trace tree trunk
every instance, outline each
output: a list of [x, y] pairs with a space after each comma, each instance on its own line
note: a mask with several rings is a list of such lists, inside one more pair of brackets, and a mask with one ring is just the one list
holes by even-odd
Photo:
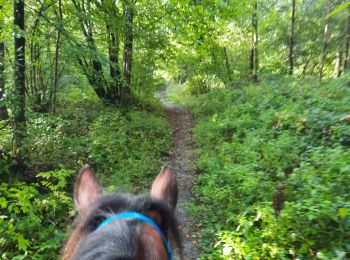
[[225, 47], [224, 46], [223, 50], [225, 62], [227, 72], [229, 81], [231, 83], [232, 81], [231, 70], [228, 56], [227, 52], [227, 48]]
[[108, 86], [108, 83], [104, 76], [103, 72], [103, 68], [102, 64], [97, 55], [98, 50], [93, 36], [93, 29], [94, 25], [88, 16], [91, 11], [90, 8], [90, 3], [91, 2], [87, 1], [87, 10], [85, 4], [85, 0], [81, 2], [77, 0], [71, 0], [79, 14], [78, 19], [79, 17], [80, 26], [88, 47], [92, 54], [93, 54], [91, 58], [82, 57], [78, 57], [78, 60], [81, 67], [90, 84], [93, 88], [97, 96], [101, 99], [107, 104], [115, 103], [116, 97], [113, 90]]
[[117, 102], [120, 102], [121, 90], [121, 74], [119, 64], [119, 45], [120, 43], [118, 26], [118, 20], [119, 14], [116, 5], [115, 1], [110, 1], [112, 2], [107, 2], [105, 7], [105, 11], [109, 19], [106, 21], [107, 35], [108, 48], [109, 60], [109, 69], [111, 82], [110, 83], [110, 91], [115, 97]]
[[124, 83], [122, 95], [122, 104], [127, 106], [130, 101], [131, 90], [132, 68], [133, 43], [133, 4], [132, 0], [128, 0], [124, 5], [124, 17], [125, 25], [124, 48], [124, 60], [123, 64], [124, 74]]
[[252, 52], [253, 67], [252, 72], [252, 80], [253, 82], [257, 82], [258, 80], [258, 69], [259, 65], [258, 54], [258, 21], [257, 14], [258, 6], [257, 1], [255, 1], [254, 6], [254, 11], [252, 15], [252, 23], [253, 33]]
[[[8, 115], [6, 107], [4, 98], [5, 88], [5, 76], [4, 71], [5, 73], [5, 64], [4, 66], [5, 58], [5, 47], [4, 42], [0, 41], [0, 120], [3, 120], [8, 118]], [[0, 35], [2, 34], [2, 30], [1, 26], [2, 20], [0, 20]], [[2, 10], [2, 6], [0, 6], [0, 11]]]
[[109, 52], [110, 70], [110, 74], [111, 78], [115, 81], [120, 81], [120, 70], [118, 62], [119, 48], [119, 38], [117, 33], [112, 31], [109, 34]]
[[[322, 79], [324, 71], [324, 65], [327, 54], [327, 50], [328, 46], [330, 32], [329, 31], [329, 20], [328, 16], [326, 16], [325, 21], [323, 39], [323, 46], [321, 60], [319, 75], [319, 78]], [[328, 1], [328, 9], [327, 13], [328, 15], [331, 11], [331, 1]]]
[[[41, 34], [40, 26], [41, 20], [43, 17], [43, 12], [48, 9], [52, 5], [44, 1], [35, 11], [37, 14], [32, 26], [26, 30], [32, 40], [26, 43], [29, 47], [30, 56], [30, 61], [27, 65], [26, 71], [29, 71], [29, 78], [28, 83], [29, 83], [26, 87], [28, 95], [28, 90], [30, 91], [30, 95], [29, 99], [32, 100], [34, 105], [32, 109], [37, 112], [47, 112], [49, 108], [51, 97], [46, 95], [48, 88], [49, 84], [44, 81], [45, 68], [42, 64], [43, 59], [41, 58], [42, 50], [42, 45], [34, 38], [39, 38]], [[50, 43], [51, 41], [47, 38], [47, 50], [51, 49]], [[52, 85], [51, 83], [50, 94], [51, 96], [52, 89]], [[43, 56], [46, 57], [45, 53]]]
[[[57, 37], [55, 46], [55, 50], [54, 69], [54, 73], [53, 84], [50, 96], [49, 103], [51, 103], [52, 107], [52, 112], [55, 113], [56, 109], [56, 100], [58, 84], [59, 77], [58, 70], [59, 54], [59, 50], [61, 42], [61, 29], [57, 29]], [[62, 0], [58, 0], [58, 14], [61, 25], [59, 26], [62, 26], [63, 19], [62, 8]]]
[[313, 63], [312, 69], [310, 71], [310, 75], [315, 75], [316, 77], [317, 73], [316, 71], [314, 74], [314, 72], [316, 68], [319, 63], [320, 62], [316, 61]]
[[4, 102], [5, 84], [4, 66], [4, 62], [5, 48], [4, 43], [0, 41], [0, 120], [3, 120], [8, 118], [8, 115], [5, 103]]
[[348, 70], [349, 68], [349, 61], [350, 63], [349, 56], [350, 40], [350, 6], [348, 9], [348, 18], [347, 33], [346, 37], [345, 52], [344, 68], [344, 72]]
[[254, 64], [254, 53], [253, 48], [251, 48], [249, 54], [249, 67], [251, 75], [253, 74]]
[[24, 165], [21, 150], [21, 145], [22, 141], [25, 131], [25, 39], [23, 35], [24, 31], [24, 1], [22, 0], [16, 1], [14, 3], [14, 20], [15, 30], [22, 30], [15, 33], [14, 42], [15, 53], [14, 62], [14, 112], [13, 110], [14, 118], [14, 136], [15, 146], [17, 150], [16, 160], [17, 162], [17, 169], [18, 171], [22, 170]]
[[289, 70], [289, 74], [292, 75], [293, 75], [294, 69], [294, 55], [295, 37], [294, 33], [295, 27], [295, 0], [292, 0], [292, 10], [291, 27], [290, 43], [289, 58], [289, 66], [290, 64]]
[[312, 55], [310, 55], [310, 56], [306, 61], [304, 64], [303, 69], [301, 75], [304, 76], [305, 76], [307, 69], [309, 64], [312, 59]]
[[336, 54], [335, 64], [334, 77], [334, 78], [338, 78], [340, 76], [342, 72], [341, 67], [342, 69], [342, 53], [338, 51]]

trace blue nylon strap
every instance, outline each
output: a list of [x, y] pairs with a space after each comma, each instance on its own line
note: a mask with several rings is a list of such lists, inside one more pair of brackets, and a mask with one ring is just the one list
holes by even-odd
[[170, 260], [172, 260], [172, 254], [169, 241], [164, 234], [159, 226], [150, 218], [142, 214], [135, 212], [124, 212], [112, 216], [106, 219], [100, 224], [99, 225], [96, 230], [98, 230], [115, 220], [120, 219], [131, 218], [143, 221], [150, 225], [155, 229], [157, 230], [160, 235], [162, 239], [168, 255]]

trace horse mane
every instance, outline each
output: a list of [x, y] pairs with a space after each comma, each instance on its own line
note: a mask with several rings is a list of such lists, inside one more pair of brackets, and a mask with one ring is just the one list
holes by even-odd
[[[106, 232], [94, 232], [100, 223], [111, 216], [126, 211], [137, 212], [146, 215], [156, 213], [160, 218], [159, 226], [168, 236], [173, 245], [179, 250], [180, 255], [182, 255], [182, 246], [177, 225], [177, 221], [173, 209], [166, 203], [161, 200], [145, 195], [133, 195], [126, 193], [116, 192], [103, 195], [92, 205], [88, 215], [83, 218], [79, 217], [75, 220], [73, 230], [63, 250], [62, 255], [62, 259], [91, 259], [102, 256], [101, 254], [102, 248], [113, 247], [106, 253], [102, 257], [116, 259], [116, 253], [120, 254], [121, 259], [134, 259], [136, 248], [134, 236], [137, 232], [135, 231], [141, 222], [137, 220], [133, 220], [126, 228], [125, 222], [111, 224]], [[115, 234], [122, 237], [129, 242], [124, 248], [116, 247], [117, 243]]]

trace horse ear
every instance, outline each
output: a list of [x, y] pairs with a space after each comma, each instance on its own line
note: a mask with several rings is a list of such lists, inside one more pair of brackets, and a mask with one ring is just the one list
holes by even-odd
[[174, 209], [175, 209], [177, 203], [178, 195], [178, 184], [176, 179], [170, 167], [168, 166], [163, 166], [160, 172], [153, 182], [151, 192], [151, 196], [165, 201]]
[[88, 166], [90, 165], [85, 165], [80, 171], [76, 181], [74, 193], [74, 198], [75, 206], [78, 211], [80, 216], [85, 216], [89, 210], [89, 206], [96, 201], [96, 200], [102, 192], [104, 188], [100, 184], [93, 170]]

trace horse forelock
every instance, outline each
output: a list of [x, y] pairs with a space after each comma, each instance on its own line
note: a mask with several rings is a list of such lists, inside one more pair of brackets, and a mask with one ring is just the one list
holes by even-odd
[[[92, 206], [89, 214], [83, 219], [77, 219], [74, 229], [63, 251], [63, 259], [136, 259], [139, 253], [145, 251], [141, 248], [147, 246], [144, 233], [146, 229], [144, 223], [134, 219], [124, 219], [112, 222], [103, 228], [95, 231], [101, 222], [115, 214], [127, 211], [136, 212], [147, 215], [154, 219], [159, 225], [164, 232], [168, 234], [171, 239], [181, 252], [181, 243], [178, 232], [176, 219], [172, 210], [167, 204], [160, 200], [147, 196], [140, 195], [136, 196], [124, 193], [111, 193], [100, 197]], [[152, 230], [148, 234], [155, 234]]]

